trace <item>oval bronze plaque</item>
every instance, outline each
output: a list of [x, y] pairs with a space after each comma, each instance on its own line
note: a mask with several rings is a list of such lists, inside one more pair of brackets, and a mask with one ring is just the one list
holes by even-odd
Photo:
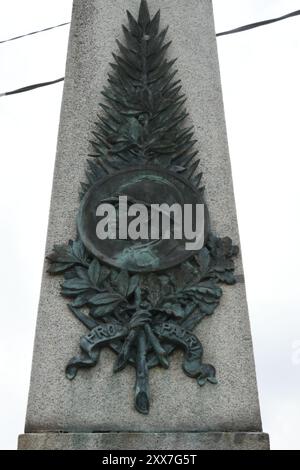
[[[197, 204], [205, 204], [201, 195], [188, 181], [174, 173], [163, 169], [144, 167], [142, 168], [134, 168], [111, 175], [104, 179], [97, 182], [91, 187], [82, 200], [77, 221], [79, 235], [87, 249], [100, 260], [117, 268], [127, 270], [131, 272], [148, 272], [166, 269], [176, 266], [191, 257], [196, 251], [186, 250], [187, 238], [175, 239], [171, 235], [169, 239], [163, 239], [160, 232], [159, 239], [152, 239], [149, 231], [149, 238], [134, 240], [130, 238], [126, 239], [119, 239], [117, 230], [117, 239], [100, 239], [97, 234], [97, 226], [101, 218], [97, 215], [97, 209], [100, 204], [107, 203], [112, 204], [115, 208], [118, 222], [119, 196], [126, 196], [128, 201], [128, 207], [132, 204], [144, 204], [149, 210], [149, 227], [151, 218], [150, 213], [152, 205], [166, 203], [169, 207], [176, 203], [180, 205], [183, 213], [184, 204], [191, 204], [193, 214]], [[205, 239], [209, 228], [208, 212], [205, 205], [204, 228], [204, 237]], [[174, 221], [170, 220], [171, 228]], [[111, 219], [110, 223], [115, 224]]]

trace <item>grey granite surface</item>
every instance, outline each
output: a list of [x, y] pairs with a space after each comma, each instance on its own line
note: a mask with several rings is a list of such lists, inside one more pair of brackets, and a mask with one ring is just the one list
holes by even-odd
[[[208, 384], [201, 389], [195, 381], [185, 376], [181, 368], [182, 353], [173, 354], [170, 370], [154, 369], [150, 372], [151, 408], [148, 417], [137, 413], [133, 406], [134, 370], [130, 367], [117, 374], [112, 373], [114, 354], [109, 350], [103, 350], [98, 367], [80, 372], [72, 383], [66, 379], [64, 370], [69, 359], [79, 351], [79, 337], [86, 333], [84, 326], [73, 318], [59, 292], [60, 279], [44, 273], [38, 314], [26, 424], [26, 433], [54, 431], [85, 432], [122, 431], [168, 432], [173, 431], [261, 431], [261, 423], [245, 289], [243, 282], [225, 288], [221, 303], [214, 315], [204, 320], [196, 331], [204, 347], [204, 361], [216, 365], [219, 384], [215, 386]], [[54, 243], [63, 243], [74, 236], [76, 216], [79, 204], [78, 195], [79, 183], [84, 180], [85, 161], [90, 149], [88, 144], [101, 97], [100, 93], [106, 81], [112, 51], [116, 51], [115, 38], [121, 38], [121, 24], [126, 21], [126, 8], [137, 15], [139, 0], [90, 0], [86, 2], [75, 0], [74, 4], [57, 150], [46, 252], [50, 252]], [[169, 37], [174, 41], [170, 49], [170, 57], [178, 57], [178, 68], [188, 100], [187, 105], [197, 138], [213, 230], [220, 236], [229, 236], [239, 243], [237, 222], [227, 142], [211, 0], [153, 0], [149, 2], [152, 14], [161, 7], [162, 25], [170, 24]], [[83, 437], [87, 443], [104, 442], [104, 435]], [[241, 256], [237, 261], [237, 274], [243, 274]], [[55, 439], [54, 435], [46, 435], [45, 445], [50, 446], [47, 442]], [[22, 436], [20, 442], [30, 441], [31, 436]], [[62, 435], [63, 440], [73, 439], [72, 435]]]
[[178, 450], [178, 454], [182, 450], [269, 450], [269, 439], [267, 434], [263, 433], [224, 433], [220, 432], [200, 433], [185, 433], [181, 432], [167, 433], [113, 433], [47, 433], [27, 434], [19, 436], [19, 450], [106, 450], [110, 451], [117, 450]]

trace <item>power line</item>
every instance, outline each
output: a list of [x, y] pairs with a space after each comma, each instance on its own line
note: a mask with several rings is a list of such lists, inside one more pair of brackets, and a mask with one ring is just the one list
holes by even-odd
[[230, 30], [218, 33], [215, 35], [218, 37], [226, 35], [238, 33], [242, 32], [259, 27], [267, 25], [287, 19], [293, 17], [300, 15], [300, 10], [298, 10], [291, 13], [287, 14], [283, 16], [272, 19], [262, 21], [253, 23], [246, 25]]
[[0, 94], [0, 97], [16, 94], [25, 92], [30, 91], [34, 89], [51, 85], [55, 84], [64, 80], [64, 77], [51, 81], [44, 82], [23, 87], [18, 89], [3, 93]]
[[5, 43], [19, 39], [29, 36], [44, 32], [58, 28], [65, 26], [70, 24], [70, 22], [66, 22], [53, 26], [49, 27], [35, 31], [21, 35], [10, 38], [5, 40], [1, 40], [0, 43], [1, 44]]
[[[237, 28], [222, 32], [216, 34], [217, 37], [241, 32], [245, 31], [270, 24], [284, 20], [293, 17], [300, 15], [300, 10], [298, 10], [287, 14], [280, 17], [253, 23], [242, 26]], [[32, 35], [33, 35], [51, 30], [71, 24], [70, 22], [66, 22], [60, 24], [45, 28], [21, 35], [10, 38], [5, 40], [1, 40], [0, 43], [1, 44], [19, 39]]]
[[[230, 30], [221, 32], [216, 34], [216, 37], [238, 33], [253, 29], [259, 27], [271, 24], [277, 22], [300, 15], [300, 9], [283, 16], [271, 19], [253, 23], [249, 24]], [[4, 93], [0, 93], [0, 97], [26, 92], [34, 89], [51, 85], [63, 81], [64, 77], [51, 81], [35, 84]], [[19, 36], [12, 38], [6, 40], [0, 41], [0, 44], [22, 38], [27, 36], [54, 29], [63, 26], [70, 24], [69, 22], [46, 28]]]

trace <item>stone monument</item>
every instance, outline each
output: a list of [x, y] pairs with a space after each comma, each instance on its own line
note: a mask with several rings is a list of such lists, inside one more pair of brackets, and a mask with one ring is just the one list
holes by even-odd
[[[122, 0], [74, 0], [46, 250], [47, 259], [42, 282], [25, 431], [19, 438], [19, 449], [269, 449], [268, 436], [262, 432], [255, 372], [226, 134], [211, 0]], [[189, 232], [185, 229], [189, 220], [194, 220]]]

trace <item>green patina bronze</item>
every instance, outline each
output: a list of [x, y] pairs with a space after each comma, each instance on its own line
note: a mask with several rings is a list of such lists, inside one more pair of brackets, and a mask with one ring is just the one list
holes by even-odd
[[[184, 208], [184, 204], [189, 204], [193, 207], [197, 204], [204, 204], [203, 195], [190, 183], [178, 174], [163, 168], [144, 166], [140, 166], [117, 172], [95, 182], [83, 197], [79, 211], [77, 225], [80, 238], [87, 249], [96, 257], [105, 263], [120, 269], [132, 272], [145, 272], [163, 270], [173, 267], [190, 258], [194, 253], [185, 249], [186, 238], [178, 239], [162, 239], [154, 240], [150, 238], [138, 241], [130, 239], [111, 239], [101, 240], [97, 237], [96, 228], [99, 217], [95, 214], [97, 207], [104, 202], [118, 205], [118, 195], [126, 195], [130, 203], [142, 202], [148, 208], [153, 204], [167, 203], [170, 208], [174, 203]], [[205, 218], [206, 236], [207, 238], [209, 225], [208, 211], [206, 210]]]
[[160, 11], [151, 20], [146, 0], [142, 0], [137, 21], [128, 11], [129, 28], [123, 26], [126, 45], [117, 42], [121, 54], [114, 56], [107, 87], [103, 92], [106, 101], [96, 123], [92, 145], [94, 152], [88, 160], [87, 182], [81, 184], [81, 203], [77, 221], [78, 238], [66, 245], [56, 246], [48, 257], [50, 274], [64, 274], [61, 294], [70, 299], [69, 308], [74, 315], [90, 332], [80, 340], [81, 354], [71, 359], [66, 369], [67, 378], [73, 379], [79, 368], [95, 366], [98, 361], [101, 347], [108, 346], [118, 354], [113, 371], [119, 371], [129, 364], [136, 369], [135, 404], [137, 411], [148, 414], [150, 399], [148, 380], [149, 369], [156, 366], [169, 367], [169, 355], [177, 346], [185, 350], [183, 369], [187, 375], [196, 379], [199, 385], [217, 382], [215, 367], [202, 363], [203, 350], [200, 342], [192, 331], [203, 318], [212, 314], [218, 305], [222, 294], [220, 283], [235, 284], [233, 257], [239, 252], [229, 237], [220, 239], [210, 232], [207, 207], [205, 212], [206, 226], [204, 247], [198, 252], [182, 250], [182, 240], [161, 240], [157, 242], [117, 240], [99, 241], [94, 237], [95, 221], [93, 208], [102, 200], [112, 200], [123, 194], [146, 205], [156, 203], [205, 204], [198, 159], [192, 128], [184, 125], [188, 115], [184, 107], [185, 97], [181, 92], [181, 83], [177, 78], [173, 60], [166, 60], [166, 53], [171, 43], [165, 41], [167, 30], [159, 31]]

